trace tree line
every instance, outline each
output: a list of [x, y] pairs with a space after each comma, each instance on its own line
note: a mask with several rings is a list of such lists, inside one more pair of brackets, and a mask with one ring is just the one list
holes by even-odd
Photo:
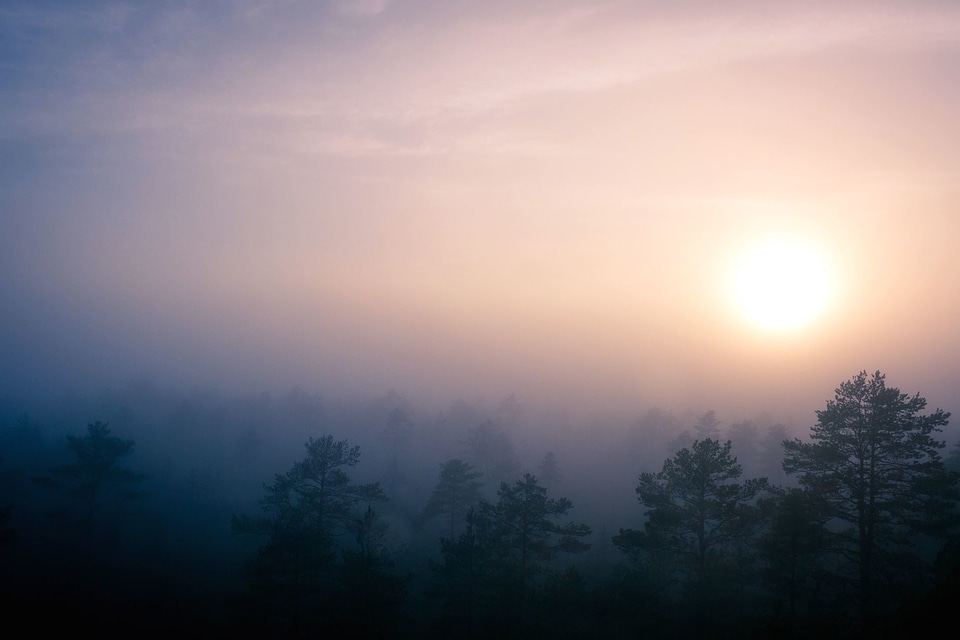
[[[945, 443], [937, 438], [951, 416], [940, 409], [927, 413], [925, 399], [887, 386], [884, 374], [861, 372], [838, 387], [805, 439], [784, 439], [782, 465], [790, 483], [778, 486], [764, 477], [745, 477], [730, 440], [719, 439], [716, 416], [710, 411], [698, 420], [696, 437], [665, 459], [659, 471], [639, 470], [635, 492], [643, 526], [621, 528], [607, 539], [621, 555], [607, 567], [584, 559], [597, 538], [592, 527], [571, 517], [572, 501], [555, 493], [561, 476], [555, 455], [547, 453], [537, 471], [497, 481], [495, 497], [482, 491], [487, 480], [514, 472], [502, 457], [450, 458], [441, 464], [433, 488], [408, 520], [383, 517], [390, 498], [383, 485], [399, 478], [398, 443], [410, 420], [399, 409], [389, 414], [384, 438], [391, 450], [384, 481], [359, 482], [353, 476], [361, 458], [360, 447], [328, 434], [308, 438], [301, 458], [263, 485], [257, 513], [235, 512], [230, 521], [232, 533], [247, 541], [242, 583], [231, 596], [230, 615], [214, 623], [236, 635], [256, 637], [345, 633], [351, 637], [711, 637], [893, 637], [935, 624], [937, 607], [959, 593], [958, 475], [940, 456]], [[73, 460], [33, 479], [38, 488], [70, 497], [77, 506], [74, 525], [75, 554], [104, 559], [96, 533], [145, 496], [143, 475], [122, 465], [134, 450], [134, 442], [114, 435], [106, 423], [94, 422], [83, 436], [69, 435], [67, 445]], [[503, 448], [494, 425], [486, 421], [471, 433], [477, 450]], [[3, 505], [0, 536], [7, 553], [19, 543], [11, 515], [18, 505]], [[4, 584], [6, 596], [17, 600], [17, 584]]]

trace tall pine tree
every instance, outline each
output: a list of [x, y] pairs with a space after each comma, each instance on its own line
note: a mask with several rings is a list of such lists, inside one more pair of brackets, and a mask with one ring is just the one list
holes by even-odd
[[943, 467], [939, 451], [945, 444], [934, 437], [947, 423], [950, 414], [939, 410], [924, 415], [926, 400], [919, 395], [910, 396], [886, 384], [884, 374], [861, 372], [836, 388], [835, 397], [817, 415], [810, 442], [785, 441], [784, 471], [797, 474], [801, 486], [825, 501], [834, 550], [839, 556], [841, 568], [846, 561], [855, 568], [847, 577], [857, 585], [861, 631], [869, 637], [879, 594], [876, 587], [896, 582], [890, 579], [903, 575], [904, 561], [915, 560], [912, 533], [933, 532], [948, 521], [957, 479]]

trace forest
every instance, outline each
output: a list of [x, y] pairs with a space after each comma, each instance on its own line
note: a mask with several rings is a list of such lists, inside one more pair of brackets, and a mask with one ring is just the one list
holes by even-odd
[[960, 447], [945, 410], [928, 408], [924, 397], [887, 385], [885, 374], [862, 372], [839, 384], [803, 425], [654, 407], [627, 419], [598, 415], [588, 420], [531, 412], [513, 395], [497, 402], [460, 400], [441, 411], [425, 411], [394, 391], [381, 397], [328, 399], [299, 389], [284, 394], [230, 395], [213, 391], [172, 392], [145, 380], [90, 398], [75, 396], [44, 400], [0, 399], [0, 576], [5, 627], [27, 624], [36, 632], [64, 628], [125, 636], [156, 632], [235, 637], [468, 638], [884, 638], [937, 632], [960, 593]]

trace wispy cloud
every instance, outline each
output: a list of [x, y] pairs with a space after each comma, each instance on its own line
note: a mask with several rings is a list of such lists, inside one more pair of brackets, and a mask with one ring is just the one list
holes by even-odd
[[[67, 95], [52, 86], [45, 94], [0, 87], [0, 92], [19, 91], [0, 113], [8, 131], [76, 131], [191, 126], [198, 108], [215, 111], [224, 121], [272, 119], [296, 130], [312, 119], [311, 127], [336, 127], [336, 138], [362, 136], [369, 125], [444, 129], [443, 122], [462, 121], [508, 109], [532, 96], [561, 92], [597, 92], [659, 76], [754, 59], [804, 55], [838, 47], [913, 47], [960, 42], [960, 9], [897, 7], [882, 10], [807, 6], [769, 10], [757, 15], [662, 11], [649, 17], [631, 3], [607, 3], [586, 10], [579, 6], [550, 13], [516, 11], [515, 20], [500, 22], [460, 14], [430, 23], [430, 16], [363, 36], [278, 41], [270, 63], [223, 50], [218, 64], [196, 64], [206, 47], [196, 43], [217, 32], [199, 16], [171, 15], [154, 22], [149, 33], [138, 33], [138, 53], [143, 59], [131, 67], [126, 49], [105, 42], [95, 50], [80, 50], [64, 62], [75, 66], [84, 86]], [[0, 14], [6, 32], [14, 34], [39, 24], [54, 30], [76, 29], [78, 21], [110, 33], [120, 33], [134, 10], [120, 3], [88, 13], [75, 10], [45, 11], [28, 8]], [[377, 17], [390, 8], [387, 0], [345, 0], [335, 5], [342, 14]], [[184, 38], [197, 45], [183, 50]]]

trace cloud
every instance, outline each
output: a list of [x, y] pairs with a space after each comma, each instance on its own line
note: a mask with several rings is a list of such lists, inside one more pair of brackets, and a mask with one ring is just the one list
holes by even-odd
[[[6, 129], [43, 136], [49, 126], [54, 132], [99, 133], [114, 126], [120, 133], [131, 129], [190, 126], [198, 111], [217, 114], [227, 123], [244, 121], [255, 127], [268, 119], [292, 131], [334, 129], [327, 137], [365, 139], [356, 149], [390, 148], [389, 139], [371, 145], [371, 126], [380, 131], [418, 129], [430, 137], [443, 136], [448, 124], [501, 113], [532, 97], [564, 93], [595, 93], [656, 77], [753, 59], [803, 55], [837, 47], [888, 47], [921, 46], [960, 40], [960, 10], [896, 9], [879, 10], [820, 8], [780, 9], [757, 13], [644, 11], [629, 3], [607, 3], [586, 11], [574, 5], [546, 15], [520, 3], [504, 21], [467, 9], [356, 33], [290, 31], [290, 36], [261, 43], [256, 56], [197, 16], [174, 38], [159, 32], [172, 16], [137, 35], [137, 41], [160, 43], [150, 46], [113, 47], [105, 40], [92, 49], [78, 42], [74, 54], [49, 59], [50, 72], [59, 66], [74, 67], [83, 87], [16, 88], [16, 93], [1, 90], [0, 120]], [[41, 20], [65, 29], [67, 12], [13, 14], [3, 13], [4, 31], [24, 29]], [[385, 13], [390, 0], [339, 0], [334, 8], [344, 16], [371, 17]], [[87, 19], [103, 26], [128, 22], [122, 4]], [[438, 140], [416, 148], [460, 148], [469, 141]], [[222, 38], [215, 56], [200, 62], [211, 38]], [[129, 63], [129, 47], [137, 52], [138, 64]], [[193, 43], [184, 54], [183, 37]], [[33, 75], [46, 72], [39, 66], [28, 72]], [[397, 150], [407, 154], [409, 144]]]

